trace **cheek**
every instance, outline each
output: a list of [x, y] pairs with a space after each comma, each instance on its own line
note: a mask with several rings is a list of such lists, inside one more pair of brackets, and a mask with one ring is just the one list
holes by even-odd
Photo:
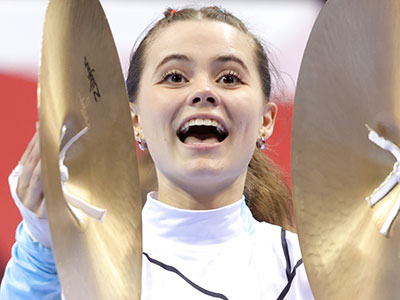
[[142, 99], [142, 102], [140, 107], [141, 117], [141, 121], [146, 139], [148, 139], [151, 144], [151, 140], [156, 139], [158, 143], [162, 141], [166, 141], [169, 135], [171, 135], [167, 133], [171, 132], [171, 121], [174, 115], [176, 108], [175, 101], [173, 101], [172, 97], [167, 96], [165, 93], [161, 95], [160, 93], [155, 92], [151, 93], [148, 93], [146, 99]]
[[251, 97], [251, 95], [247, 94], [246, 97], [240, 97], [233, 99], [231, 107], [231, 111], [233, 116], [238, 130], [244, 134], [246, 139], [249, 138], [255, 138], [260, 127], [262, 123], [262, 106], [261, 101], [257, 101], [255, 97]]

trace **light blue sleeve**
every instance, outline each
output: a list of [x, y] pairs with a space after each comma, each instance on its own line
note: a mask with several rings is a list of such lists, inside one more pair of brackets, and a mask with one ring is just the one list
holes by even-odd
[[61, 288], [57, 273], [55, 262], [52, 250], [43, 246], [38, 242], [34, 242], [23, 228], [23, 222], [21, 222], [16, 231], [16, 242], [12, 248], [12, 257], [8, 263], [0, 288], [0, 300], [48, 300], [61, 299]]

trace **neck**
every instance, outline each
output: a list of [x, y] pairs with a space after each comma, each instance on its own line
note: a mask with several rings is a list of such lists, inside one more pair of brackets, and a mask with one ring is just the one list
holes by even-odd
[[205, 184], [198, 184], [200, 183], [191, 184], [186, 181], [183, 183], [176, 183], [168, 179], [159, 172], [157, 172], [158, 182], [158, 200], [164, 203], [178, 208], [194, 210], [206, 210], [220, 208], [238, 201], [242, 197], [243, 193], [246, 176], [246, 171], [236, 179], [221, 183]]

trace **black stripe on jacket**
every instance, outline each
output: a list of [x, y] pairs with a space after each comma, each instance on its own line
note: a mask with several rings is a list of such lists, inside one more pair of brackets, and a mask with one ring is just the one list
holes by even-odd
[[291, 286], [293, 280], [296, 274], [296, 269], [303, 263], [302, 259], [299, 259], [292, 270], [291, 265], [287, 242], [286, 237], [286, 232], [282, 227], [281, 234], [281, 240], [283, 251], [285, 257], [286, 263], [286, 274], [288, 281], [286, 285], [276, 300], [280, 300], [284, 299], [287, 294], [288, 293]]

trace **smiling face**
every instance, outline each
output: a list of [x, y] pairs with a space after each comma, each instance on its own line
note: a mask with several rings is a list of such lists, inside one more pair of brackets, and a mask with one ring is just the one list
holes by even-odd
[[252, 156], [257, 138], [261, 131], [268, 137], [272, 132], [276, 106], [267, 102], [263, 94], [253, 48], [253, 41], [245, 34], [223, 22], [203, 21], [181, 21], [167, 26], [155, 34], [147, 49], [144, 67], [137, 97], [133, 105], [135, 132], [143, 134], [156, 167], [160, 194], [164, 189], [181, 190], [195, 197], [211, 195], [235, 185], [242, 193], [248, 164]]

